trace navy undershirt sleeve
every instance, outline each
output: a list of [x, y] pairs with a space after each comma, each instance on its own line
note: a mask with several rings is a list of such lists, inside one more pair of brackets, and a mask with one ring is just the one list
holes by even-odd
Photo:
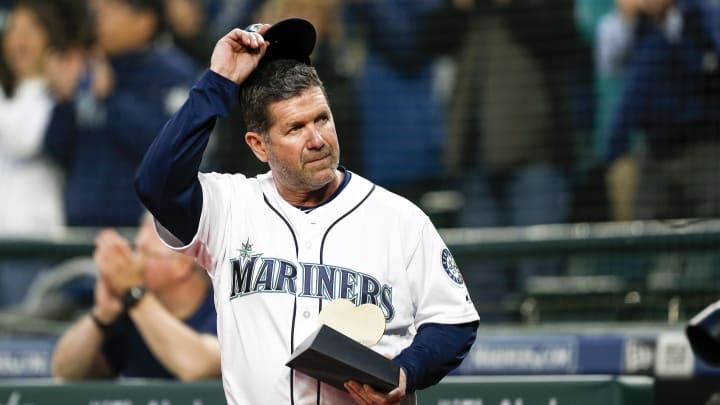
[[423, 389], [436, 384], [445, 376], [462, 362], [475, 340], [479, 321], [454, 325], [433, 323], [421, 325], [410, 346], [405, 349], [392, 360], [405, 370], [407, 379], [406, 392], [411, 393], [419, 389]]
[[135, 177], [135, 187], [139, 197], [145, 206], [163, 226], [184, 243], [189, 245], [197, 231], [201, 215], [203, 202], [202, 189], [197, 176], [202, 157], [218, 116], [227, 116], [237, 99], [239, 85], [207, 69], [191, 90], [188, 99], [164, 126], [147, 151]]

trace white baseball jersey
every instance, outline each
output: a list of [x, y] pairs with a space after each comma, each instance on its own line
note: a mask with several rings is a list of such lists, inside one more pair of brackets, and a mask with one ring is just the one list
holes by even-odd
[[424, 323], [460, 324], [475, 321], [478, 317], [453, 258], [427, 216], [413, 204], [353, 173], [348, 184], [334, 199], [306, 213], [286, 202], [278, 193], [270, 172], [252, 179], [236, 174], [199, 174], [203, 192], [203, 207], [198, 231], [191, 244], [184, 246], [158, 224], [159, 235], [172, 247], [197, 257], [213, 279], [218, 320], [218, 336], [221, 344], [223, 384], [228, 404], [355, 404], [348, 394], [285, 366], [294, 348], [318, 328], [317, 319], [323, 301], [342, 298], [358, 304], [371, 303], [379, 306], [386, 318], [386, 333], [373, 350], [394, 356], [410, 345], [417, 328]]

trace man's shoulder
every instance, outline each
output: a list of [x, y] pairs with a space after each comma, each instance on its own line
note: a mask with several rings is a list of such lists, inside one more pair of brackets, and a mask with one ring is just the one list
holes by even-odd
[[415, 218], [422, 217], [426, 217], [425, 213], [415, 204], [411, 201], [403, 196], [392, 191], [382, 186], [375, 184], [364, 178], [353, 173], [353, 181], [357, 177], [361, 181], [370, 182], [374, 187], [373, 191], [368, 201], [379, 213], [386, 213], [393, 216], [397, 215]]

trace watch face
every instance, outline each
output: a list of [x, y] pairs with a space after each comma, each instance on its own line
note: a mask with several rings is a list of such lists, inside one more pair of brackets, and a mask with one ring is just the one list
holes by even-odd
[[136, 286], [129, 289], [125, 295], [123, 302], [126, 309], [133, 307], [145, 294], [147, 290], [143, 287]]

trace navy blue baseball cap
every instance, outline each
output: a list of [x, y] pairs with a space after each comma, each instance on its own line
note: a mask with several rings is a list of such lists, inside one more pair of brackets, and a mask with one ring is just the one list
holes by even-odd
[[[292, 59], [297, 60], [307, 65], [311, 65], [310, 56], [315, 47], [316, 39], [316, 31], [313, 25], [309, 21], [299, 18], [289, 18], [280, 21], [274, 24], [267, 30], [263, 36], [265, 40], [270, 43], [267, 50], [260, 63], [273, 60], [284, 59]], [[245, 31], [256, 32], [261, 28], [263, 24], [254, 24], [247, 27]]]

